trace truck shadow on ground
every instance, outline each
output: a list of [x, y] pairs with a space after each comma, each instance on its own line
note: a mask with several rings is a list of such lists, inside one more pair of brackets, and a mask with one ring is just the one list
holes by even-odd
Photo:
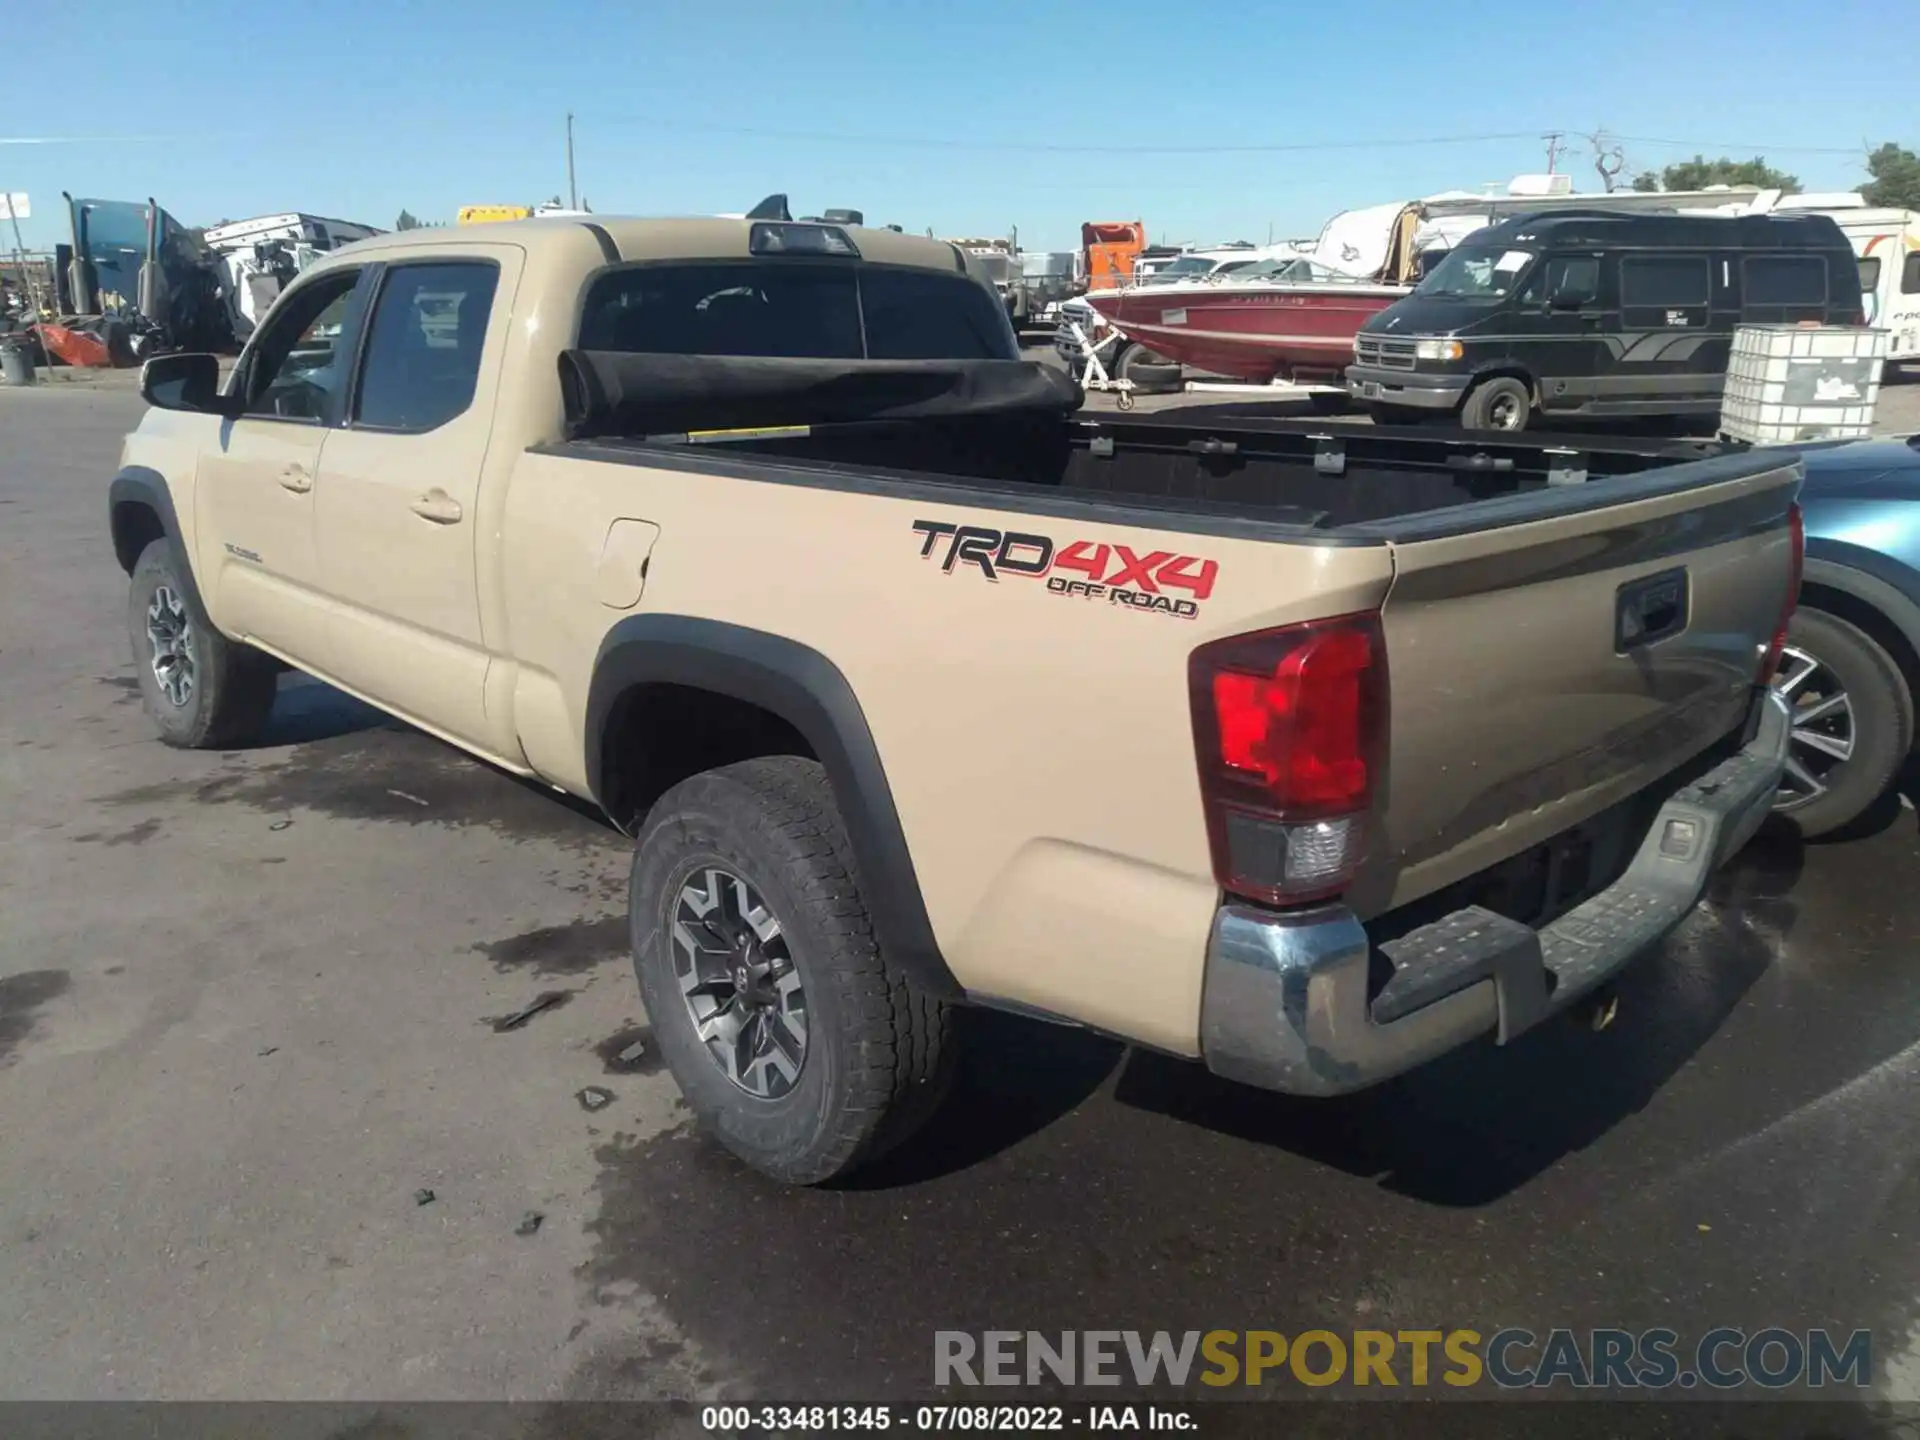
[[1609, 993], [1619, 1002], [1609, 1025], [1596, 1030], [1594, 1013], [1584, 1006], [1556, 1017], [1503, 1048], [1488, 1041], [1471, 1045], [1385, 1084], [1344, 1098], [1309, 1100], [1268, 1094], [1220, 1080], [1199, 1066], [1145, 1053], [1133, 1054], [1114, 1089], [1116, 1101], [1312, 1159], [1430, 1204], [1464, 1208], [1489, 1204], [1519, 1188], [1567, 1154], [1585, 1148], [1645, 1105], [1717, 1030], [1773, 959], [1773, 944], [1791, 930], [1796, 914], [1791, 892], [1801, 870], [1801, 846], [1789, 839], [1767, 835], [1717, 877], [1698, 915], [1654, 952], [1632, 964]]
[[1920, 753], [1909, 756], [1885, 792], [1855, 819], [1840, 829], [1813, 842], [1817, 844], [1837, 843], [1879, 835], [1902, 826], [1912, 829], [1920, 820]]
[[263, 749], [323, 741], [378, 728], [402, 728], [400, 723], [381, 711], [317, 679], [294, 671], [281, 675], [271, 716], [267, 728], [248, 749]]
[[1291, 1152], [1432, 1204], [1462, 1208], [1488, 1204], [1520, 1187], [1568, 1153], [1584, 1148], [1644, 1106], [1713, 1034], [1773, 959], [1773, 947], [1793, 928], [1802, 849], [1789, 837], [1767, 834], [1717, 877], [1699, 914], [1656, 952], [1633, 964], [1612, 991], [1619, 1004], [1613, 1022], [1597, 1031], [1584, 1008], [1557, 1017], [1507, 1047], [1478, 1043], [1371, 1090], [1332, 1099], [1303, 1099], [1273, 1094], [1219, 1079], [1194, 1062], [1136, 1050], [1087, 1032], [989, 1011], [962, 1014], [964, 1057], [953, 1095], [925, 1134], [849, 1184], [867, 1190], [913, 1185], [980, 1164], [1068, 1115], [1110, 1082], [1113, 1101], [1232, 1138]]
[[[1043, 1330], [1086, 1326], [1091, 1316], [1137, 1316], [1152, 1327], [1205, 1328], [1221, 1313], [1408, 1316], [1424, 1291], [1395, 1256], [1470, 1252], [1490, 1241], [1483, 1211], [1637, 1112], [1715, 1030], [1772, 958], [1774, 937], [1793, 929], [1799, 847], [1766, 843], [1734, 865], [1696, 919], [1622, 983], [1621, 1018], [1604, 1033], [1556, 1024], [1502, 1050], [1480, 1047], [1370, 1093], [1335, 1101], [1295, 1101], [1218, 1082], [1196, 1065], [1137, 1053], [1110, 1039], [1001, 1013], [964, 1013], [966, 1050], [948, 1105], [912, 1143], [843, 1185], [799, 1190], [767, 1182], [688, 1129], [599, 1141], [592, 1256], [579, 1273], [597, 1304], [620, 1306], [635, 1289], [658, 1298], [688, 1342], [782, 1396], [917, 1392], [925, 1384], [933, 1329], [1004, 1324]], [[1595, 1164], [1538, 1211], [1524, 1198], [1502, 1211], [1524, 1250], [1564, 1224], [1598, 1222], [1641, 1196], [1650, 1172], [1634, 1164]], [[740, 1216], [752, 1216], [752, 1257], [775, 1303], [738, 1304]], [[796, 1327], [785, 1295], [816, 1321]]]
[[511, 840], [546, 839], [578, 851], [624, 850], [629, 844], [594, 805], [506, 771], [307, 676], [284, 676], [267, 729], [252, 745], [222, 752], [223, 770], [210, 774], [203, 771], [98, 797], [97, 802], [114, 808], [147, 807], [183, 800], [206, 805], [235, 806], [282, 818], [303, 809], [340, 819], [489, 830]]
[[955, 1021], [962, 1056], [951, 1092], [926, 1131], [875, 1165], [855, 1173], [840, 1187], [853, 1190], [884, 1190], [913, 1185], [972, 1168], [1048, 1128], [1099, 1092], [1125, 1063], [1129, 1050], [1123, 1042], [1068, 1025], [1053, 1024], [1003, 1012], [982, 1009], [961, 1011]]

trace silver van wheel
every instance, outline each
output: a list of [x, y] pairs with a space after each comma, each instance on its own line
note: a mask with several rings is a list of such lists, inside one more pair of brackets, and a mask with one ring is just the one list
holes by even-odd
[[1503, 431], [1512, 431], [1520, 429], [1524, 414], [1524, 403], [1519, 397], [1503, 393], [1495, 396], [1487, 408], [1491, 428]]

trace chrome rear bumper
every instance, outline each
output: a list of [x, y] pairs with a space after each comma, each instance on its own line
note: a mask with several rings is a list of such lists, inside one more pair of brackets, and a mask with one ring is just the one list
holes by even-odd
[[1621, 879], [1538, 931], [1475, 906], [1462, 909], [1382, 947], [1394, 963], [1394, 976], [1377, 996], [1369, 996], [1369, 938], [1359, 921], [1342, 906], [1285, 914], [1232, 903], [1217, 912], [1207, 957], [1201, 1020], [1202, 1052], [1209, 1069], [1227, 1078], [1276, 1091], [1321, 1096], [1350, 1092], [1393, 1076], [1491, 1031], [1503, 1043], [1578, 1000], [1667, 933], [1696, 904], [1714, 871], [1748, 842], [1771, 808], [1784, 767], [1791, 728], [1786, 704], [1769, 690], [1761, 696], [1752, 738], [1741, 751], [1667, 799]]

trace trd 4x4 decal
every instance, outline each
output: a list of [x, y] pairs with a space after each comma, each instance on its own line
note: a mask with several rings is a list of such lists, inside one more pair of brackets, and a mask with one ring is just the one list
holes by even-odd
[[1057, 595], [1106, 600], [1112, 604], [1192, 619], [1198, 616], [1198, 603], [1210, 597], [1218, 574], [1217, 561], [1160, 549], [1139, 553], [1125, 545], [1078, 540], [1060, 546], [1049, 536], [919, 519], [911, 527], [921, 538], [920, 557], [937, 560], [943, 573], [951, 574], [960, 566], [974, 567], [990, 582], [1006, 577], [1045, 579], [1047, 591]]

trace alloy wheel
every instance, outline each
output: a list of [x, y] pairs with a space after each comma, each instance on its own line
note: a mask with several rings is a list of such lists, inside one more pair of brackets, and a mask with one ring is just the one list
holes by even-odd
[[154, 589], [147, 609], [146, 633], [150, 648], [150, 666], [160, 692], [174, 708], [184, 708], [192, 697], [195, 685], [194, 637], [192, 624], [183, 599], [172, 586], [163, 584]]
[[1792, 811], [1824, 795], [1838, 779], [1838, 772], [1853, 755], [1857, 737], [1853, 705], [1837, 674], [1809, 652], [1790, 646], [1784, 650], [1773, 688], [1786, 699], [1791, 715], [1790, 750], [1774, 808], [1784, 811]]
[[808, 1019], [804, 991], [780, 921], [754, 887], [734, 872], [710, 865], [688, 878], [675, 899], [671, 929], [675, 970], [695, 1032], [713, 1061], [735, 1086], [761, 1099], [776, 1099], [789, 1093], [798, 1081], [808, 1050]]

